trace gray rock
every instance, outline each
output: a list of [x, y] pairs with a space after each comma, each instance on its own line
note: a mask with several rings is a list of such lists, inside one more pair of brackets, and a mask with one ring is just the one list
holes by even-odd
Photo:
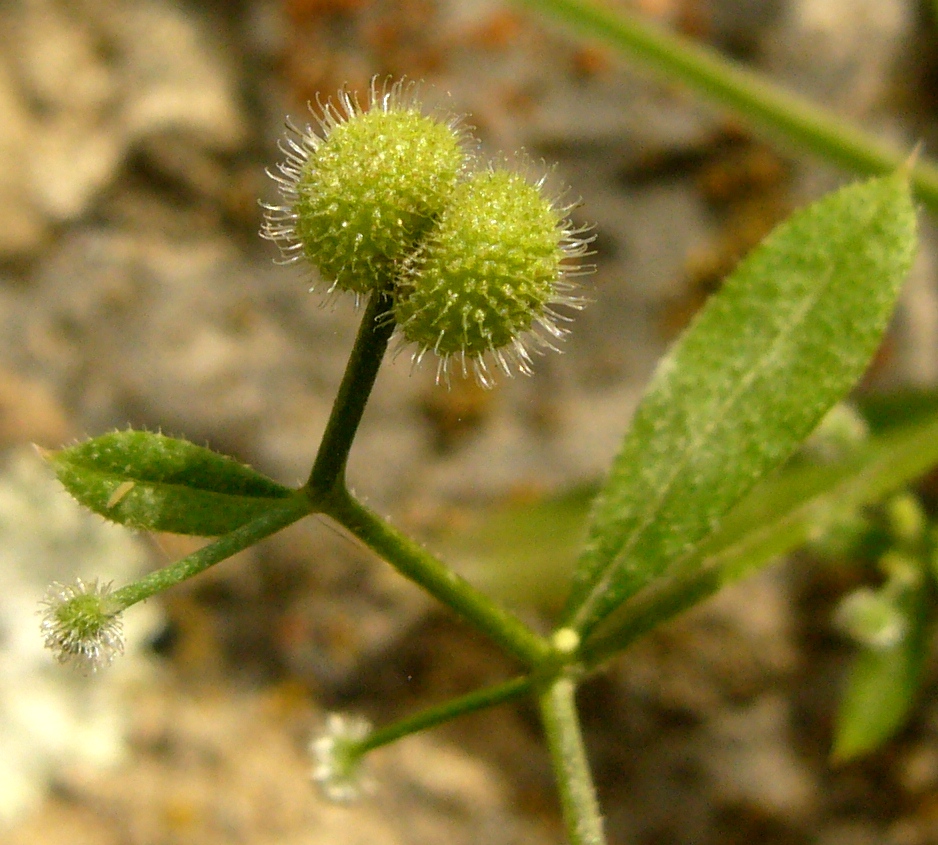
[[119, 176], [127, 157], [135, 150], [150, 158], [152, 166], [211, 200], [222, 201], [226, 181], [213, 157], [240, 149], [247, 136], [234, 71], [203, 21], [192, 11], [162, 0], [130, 3], [102, 0], [67, 3], [56, 0], [25, 0], [0, 10], [0, 26], [14, 37], [4, 39], [0, 49], [0, 257], [22, 255], [37, 248], [48, 225], [79, 220]]

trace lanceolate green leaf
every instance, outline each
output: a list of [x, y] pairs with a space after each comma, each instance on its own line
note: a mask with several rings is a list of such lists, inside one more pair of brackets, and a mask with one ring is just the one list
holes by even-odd
[[778, 228], [734, 272], [658, 368], [593, 509], [587, 545], [579, 561], [563, 622], [585, 633], [636, 592], [690, 556], [699, 543], [716, 530], [720, 519], [762, 476], [782, 463], [862, 374], [885, 329], [915, 249], [915, 216], [906, 178], [898, 175], [847, 187], [800, 212]]
[[824, 530], [841, 516], [873, 503], [911, 483], [938, 462], [938, 413], [929, 418], [876, 437], [858, 449], [856, 454], [835, 465], [799, 465], [765, 480], [729, 513], [719, 529], [685, 561], [680, 568], [622, 606], [587, 642], [584, 657], [594, 665], [623, 649], [641, 635], [768, 562], [799, 547]]
[[233, 459], [186, 441], [142, 431], [125, 431], [110, 433], [63, 450], [46, 454], [59, 479], [74, 498], [89, 509], [110, 520], [138, 529], [204, 536], [219, 536], [237, 528], [268, 510], [274, 501], [293, 495], [292, 491]]

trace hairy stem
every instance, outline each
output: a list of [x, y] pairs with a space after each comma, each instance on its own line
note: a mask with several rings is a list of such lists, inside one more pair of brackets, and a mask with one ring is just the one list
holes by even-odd
[[551, 647], [522, 622], [473, 587], [414, 542], [396, 531], [352, 496], [345, 485], [344, 474], [350, 450], [394, 327], [393, 319], [381, 319], [390, 312], [391, 304], [389, 293], [374, 293], [369, 301], [312, 470], [304, 491], [310, 502], [310, 509], [332, 517], [399, 571], [466, 618], [529, 666], [535, 666]]
[[453, 699], [371, 732], [356, 748], [357, 754], [363, 754], [407, 736], [442, 724], [464, 715], [523, 698], [531, 692], [535, 681], [529, 676], [517, 678]]
[[325, 493], [342, 482], [350, 450], [373, 387], [390, 338], [394, 330], [394, 320], [380, 319], [392, 309], [390, 295], [384, 292], [376, 292], [370, 297], [338, 392], [306, 487], [314, 497]]
[[517, 618], [445, 565], [415, 542], [399, 532], [354, 498], [345, 487], [336, 489], [321, 501], [322, 512], [334, 519], [401, 573], [458, 613], [527, 665], [532, 667], [541, 663], [551, 652], [550, 644]]
[[122, 610], [188, 579], [277, 532], [313, 512], [314, 508], [306, 495], [296, 494], [287, 498], [274, 500], [266, 512], [235, 530], [204, 546], [195, 552], [168, 566], [150, 573], [145, 577], [114, 592], [108, 597]]
[[563, 813], [571, 845], [605, 845], [601, 814], [583, 742], [575, 699], [576, 683], [572, 677], [562, 674], [550, 682], [538, 696], [538, 702], [547, 738], [562, 804]]

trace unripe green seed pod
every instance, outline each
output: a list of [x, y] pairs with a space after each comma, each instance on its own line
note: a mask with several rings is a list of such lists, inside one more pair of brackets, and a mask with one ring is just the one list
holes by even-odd
[[437, 376], [448, 380], [452, 360], [458, 360], [465, 375], [470, 365], [481, 385], [492, 384], [487, 358], [507, 374], [531, 372], [531, 351], [541, 351], [566, 334], [557, 321], [569, 319], [555, 312], [554, 305], [581, 307], [569, 277], [590, 271], [573, 260], [585, 254], [590, 241], [564, 217], [567, 211], [542, 195], [543, 183], [505, 168], [471, 169], [458, 122], [431, 118], [418, 110], [414, 86], [373, 84], [366, 110], [350, 94], [340, 93], [338, 105], [320, 103], [319, 132], [290, 128], [293, 135], [280, 144], [286, 157], [272, 174], [286, 203], [267, 207], [262, 235], [278, 244], [286, 261], [307, 259], [334, 291], [350, 291], [358, 297], [380, 291], [389, 295], [393, 306], [384, 318], [397, 324], [402, 342], [417, 344], [416, 362], [431, 349], [439, 358]]
[[588, 242], [569, 226], [562, 210], [542, 195], [540, 182], [532, 184], [521, 174], [500, 168], [476, 172], [458, 185], [446, 207], [398, 281], [394, 316], [404, 340], [418, 345], [417, 361], [430, 349], [440, 357], [438, 374], [447, 377], [451, 360], [458, 359], [465, 375], [469, 362], [482, 385], [492, 382], [485, 357], [489, 353], [501, 370], [511, 376], [513, 367], [527, 374], [530, 370], [530, 351], [547, 346], [567, 333], [556, 324], [562, 317], [551, 308], [558, 303], [579, 308], [580, 302], [567, 279], [573, 269], [565, 261], [584, 254]]
[[404, 259], [411, 254], [443, 208], [461, 176], [467, 159], [460, 130], [453, 122], [441, 122], [418, 111], [413, 88], [398, 83], [389, 88], [373, 84], [367, 111], [346, 93], [340, 94], [340, 105], [320, 104], [321, 136], [308, 127], [303, 132], [290, 125], [293, 136], [280, 145], [287, 158], [273, 175], [287, 204], [268, 207], [262, 235], [278, 243], [287, 261], [306, 257], [333, 289], [363, 294], [392, 285]]

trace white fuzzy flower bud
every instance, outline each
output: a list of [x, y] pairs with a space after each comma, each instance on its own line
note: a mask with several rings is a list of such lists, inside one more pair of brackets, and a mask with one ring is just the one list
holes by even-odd
[[310, 748], [315, 763], [311, 777], [322, 790], [325, 797], [331, 801], [345, 803], [357, 799], [367, 788], [367, 780], [363, 776], [361, 770], [362, 757], [359, 746], [371, 731], [371, 724], [364, 718], [333, 713], [328, 716], [324, 733], [312, 741]]
[[55, 582], [49, 588], [43, 601], [41, 628], [46, 647], [52, 650], [60, 663], [72, 663], [85, 672], [92, 673], [105, 666], [110, 665], [117, 654], [122, 654], [124, 649], [123, 628], [119, 610], [109, 598], [111, 584], [100, 584], [97, 579], [88, 584], [77, 578], [74, 583], [67, 585]]

